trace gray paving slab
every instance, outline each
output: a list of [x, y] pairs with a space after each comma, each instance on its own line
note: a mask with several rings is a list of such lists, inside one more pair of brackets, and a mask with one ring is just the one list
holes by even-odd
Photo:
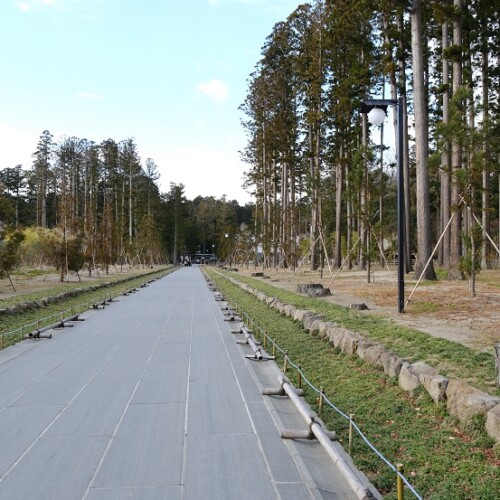
[[79, 437], [77, 438], [51, 439], [41, 439], [34, 444], [30, 451], [6, 477], [0, 483], [0, 499], [28, 500], [78, 499], [83, 498], [88, 484], [92, 477], [96, 464], [106, 448], [107, 438], [97, 438]]
[[173, 402], [182, 403], [186, 404], [187, 386], [188, 359], [183, 363], [178, 362], [168, 365], [150, 364], [146, 369], [143, 375], [131, 402], [141, 404], [159, 404]]
[[21, 396], [9, 404], [19, 406], [25, 405], [29, 406], [36, 405], [47, 405], [68, 404], [95, 374], [99, 368], [96, 364], [85, 360], [75, 359], [62, 364], [54, 369], [45, 377], [40, 380]]
[[203, 381], [192, 381], [190, 384], [188, 415], [188, 434], [225, 434], [232, 433], [237, 434], [253, 432], [251, 422], [248, 417], [247, 408], [236, 387], [229, 383], [221, 383], [221, 386], [213, 385], [212, 389]]
[[222, 351], [221, 346], [219, 346], [219, 352], [213, 352], [207, 353], [196, 351], [192, 352], [191, 359], [190, 380], [194, 381], [199, 380], [205, 380], [209, 379], [214, 381], [221, 380], [227, 380], [234, 377], [234, 373], [228, 362], [228, 357], [226, 353]]
[[302, 500], [310, 498], [310, 492], [307, 487], [303, 482], [291, 482], [287, 483], [277, 483], [276, 486], [281, 498], [288, 500]]
[[85, 500], [181, 500], [181, 486], [176, 487], [156, 488], [91, 488]]
[[148, 405], [134, 404], [129, 406], [115, 437], [114, 437], [95, 478], [91, 487], [163, 487], [180, 485], [181, 478], [184, 437], [184, 415], [185, 405], [175, 403], [156, 405]]
[[119, 382], [109, 382], [93, 381], [87, 384], [71, 405], [67, 406], [53, 425], [48, 430], [45, 436], [55, 438], [76, 436], [99, 437], [108, 437], [112, 436], [134, 390], [136, 382], [126, 379]]
[[157, 365], [184, 366], [188, 366], [190, 355], [190, 344], [188, 336], [184, 342], [175, 342], [163, 338], [166, 336], [162, 335], [159, 342], [154, 351], [150, 361], [149, 360], [149, 365]]
[[238, 435], [232, 434], [206, 435], [201, 440], [198, 436], [188, 435], [186, 448], [187, 452], [186, 470], [184, 480], [185, 488], [183, 497], [187, 500], [219, 500], [223, 499], [232, 500], [236, 499], [241, 500], [251, 499], [268, 500], [277, 499], [277, 493], [272, 482], [267, 480], [268, 474], [265, 463], [260, 452], [258, 440], [255, 435], [249, 434]]
[[[0, 431], [7, 427], [10, 432], [0, 432], [0, 499], [102, 500], [127, 499], [288, 499], [354, 498], [337, 479], [331, 480], [333, 466], [312, 442], [290, 444], [279, 437], [280, 425], [297, 425], [297, 416], [285, 399], [261, 397], [261, 386], [277, 384], [277, 367], [272, 363], [252, 363], [243, 356], [249, 349], [238, 346], [212, 292], [207, 287], [198, 268], [194, 266], [178, 271], [129, 296], [120, 298], [104, 309], [88, 311], [87, 319], [74, 327], [55, 332], [51, 341], [27, 342], [10, 353], [0, 353]], [[309, 472], [309, 466], [320, 472]]]
[[25, 452], [62, 410], [65, 406], [33, 406], [31, 407], [7, 407], [0, 411], [0, 428], [2, 435], [2, 445], [0, 448], [0, 477], [4, 475], [7, 471]]

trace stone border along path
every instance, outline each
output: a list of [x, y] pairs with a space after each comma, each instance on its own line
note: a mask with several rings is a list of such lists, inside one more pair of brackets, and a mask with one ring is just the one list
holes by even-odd
[[284, 303], [273, 297], [269, 297], [265, 293], [235, 279], [217, 272], [220, 276], [249, 293], [255, 295], [257, 299], [284, 315], [302, 323], [304, 329], [309, 331], [311, 335], [328, 340], [334, 347], [338, 347], [343, 353], [349, 355], [356, 354], [363, 360], [368, 363], [382, 368], [388, 377], [398, 377], [400, 388], [411, 393], [421, 384], [435, 402], [446, 402], [447, 409], [450, 414], [456, 416], [463, 423], [469, 421], [476, 415], [484, 415], [486, 419], [485, 429], [489, 436], [500, 443], [500, 398], [488, 394], [459, 379], [449, 378], [438, 374], [437, 370], [428, 364], [419, 361], [411, 363], [388, 350], [381, 344], [365, 338], [359, 334], [337, 326], [334, 322], [323, 321], [324, 316], [307, 310], [297, 309], [293, 305]]

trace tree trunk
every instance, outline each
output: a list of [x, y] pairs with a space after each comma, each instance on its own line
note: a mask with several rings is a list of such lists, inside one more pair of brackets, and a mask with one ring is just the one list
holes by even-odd
[[338, 160], [336, 166], [336, 210], [335, 247], [334, 266], [340, 269], [342, 262], [342, 233], [343, 207], [342, 203], [343, 195], [343, 160], [344, 162], [343, 153], [343, 146], [341, 146]]
[[[399, 69], [399, 88], [400, 96], [403, 97], [403, 159], [404, 181], [404, 204], [405, 218], [404, 222], [405, 228], [405, 264], [406, 272], [410, 272], [414, 269], [411, 257], [412, 252], [411, 243], [411, 191], [410, 160], [408, 126], [406, 75], [407, 69], [406, 65], [404, 35], [404, 21], [402, 13], [398, 18], [399, 43], [399, 57], [398, 61]], [[397, 93], [396, 86], [391, 86], [391, 99], [397, 99]], [[398, 137], [398, 126], [396, 114], [394, 116], [394, 123], [395, 137]]]
[[[484, 143], [483, 148], [485, 161], [482, 176], [482, 223], [483, 229], [488, 235], [490, 232], [490, 152], [489, 129], [490, 120], [489, 113], [489, 91], [490, 87], [487, 24], [486, 19], [483, 20], [482, 53], [482, 97], [483, 119], [483, 129]], [[490, 243], [487, 237], [483, 236], [481, 251], [481, 269], [491, 269], [491, 264], [489, 256], [490, 250]]]
[[[463, 279], [463, 274], [460, 268], [460, 261], [462, 254], [461, 234], [462, 224], [462, 216], [460, 204], [460, 189], [459, 180], [457, 175], [462, 167], [462, 145], [459, 138], [454, 137], [452, 141], [451, 159], [452, 165], [451, 206], [457, 212], [450, 226], [450, 264], [448, 278], [452, 280]], [[457, 14], [454, 19], [453, 26], [453, 46], [461, 48], [462, 40], [462, 31], [461, 18], [462, 0], [454, 0], [454, 4]], [[456, 97], [462, 86], [462, 58], [455, 57], [453, 64], [453, 96]]]
[[367, 188], [365, 180], [367, 175], [368, 163], [366, 151], [367, 151], [368, 139], [368, 129], [367, 114], [363, 113], [361, 116], [362, 124], [362, 148], [364, 152], [363, 156], [362, 169], [363, 167], [361, 186], [359, 186], [360, 198], [359, 230], [360, 243], [359, 248], [360, 248], [359, 252], [358, 267], [359, 270], [366, 270], [365, 253], [367, 238], [366, 230], [367, 208]]
[[[449, 140], [445, 138], [442, 145], [440, 178], [441, 182], [440, 193], [440, 233], [442, 233], [450, 218], [450, 207], [451, 203], [450, 196], [450, 180], [451, 162], [449, 146]], [[443, 94], [442, 113], [442, 121], [445, 126], [449, 123], [449, 61], [443, 55], [442, 62], [442, 82], [444, 90]], [[450, 260], [450, 230], [448, 228], [442, 240], [439, 253], [438, 263], [445, 268], [449, 268]], [[445, 52], [449, 45], [448, 23], [445, 21], [442, 26], [442, 51]]]
[[417, 223], [417, 259], [414, 277], [435, 280], [436, 276], [432, 262], [425, 268], [426, 263], [432, 252], [430, 224], [430, 211], [428, 177], [427, 165], [428, 157], [428, 121], [424, 82], [423, 48], [422, 11], [421, 0], [414, 0], [414, 9], [411, 14], [412, 51], [413, 67], [414, 106], [415, 122], [416, 164], [416, 195]]

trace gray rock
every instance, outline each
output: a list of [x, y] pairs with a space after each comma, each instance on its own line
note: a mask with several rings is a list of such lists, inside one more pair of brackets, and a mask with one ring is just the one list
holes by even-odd
[[289, 304], [285, 306], [285, 312], [286, 316], [293, 318], [296, 310], [296, 308], [292, 305]]
[[399, 385], [402, 389], [410, 392], [417, 388], [421, 383], [421, 375], [428, 375], [432, 376], [437, 375], [437, 371], [432, 367], [427, 364], [422, 362], [418, 362], [411, 364], [403, 362], [399, 376]]
[[420, 381], [427, 391], [433, 400], [437, 403], [445, 401], [446, 397], [446, 390], [449, 380], [448, 378], [440, 375], [434, 375], [422, 374], [420, 377]]
[[385, 374], [390, 377], [394, 377], [399, 376], [404, 360], [393, 353], [389, 352], [385, 352], [387, 353], [383, 353], [379, 359], [379, 362], [383, 368]]
[[325, 333], [326, 337], [333, 346], [333, 344], [335, 335], [337, 331], [337, 326], [335, 325], [331, 325], [326, 328]]
[[277, 299], [276, 300], [272, 302], [271, 307], [274, 309], [278, 309], [279, 305], [280, 307], [281, 302]]
[[303, 322], [304, 316], [309, 313], [308, 312], [307, 310], [303, 310], [297, 309], [294, 315], [294, 320], [301, 322]]
[[500, 442], [500, 404], [488, 410], [486, 417], [486, 430], [489, 436], [496, 440], [498, 442]]
[[358, 344], [360, 337], [356, 334], [352, 332], [346, 330], [344, 334], [341, 339], [339, 346], [342, 352], [347, 355], [353, 355], [357, 350]]
[[314, 321], [323, 319], [323, 317], [325, 316], [316, 314], [310, 312], [303, 316], [303, 321], [302, 321], [304, 329], [311, 331], [311, 328]]
[[281, 302], [275, 302], [276, 309], [282, 314], [286, 313], [285, 312], [285, 309], [287, 305]]
[[364, 351], [363, 357], [364, 361], [373, 365], [377, 365], [380, 358], [382, 354], [386, 353], [387, 351], [383, 345], [379, 344], [374, 345], [366, 348]]
[[492, 396], [473, 387], [461, 380], [451, 378], [446, 389], [447, 407], [449, 413], [458, 417], [463, 423], [469, 420], [474, 416], [480, 414], [486, 416], [489, 410], [500, 404], [500, 398]]
[[376, 345], [376, 343], [372, 341], [365, 339], [358, 341], [357, 353], [358, 355], [363, 360], [367, 349], [375, 345]]
[[342, 328], [336, 327], [337, 328], [332, 328], [331, 340], [335, 348], [340, 348], [341, 344], [342, 341], [347, 332], [347, 331]]
[[315, 319], [312, 323], [310, 328], [309, 330], [312, 336], [317, 336], [319, 333], [319, 331], [321, 319]]

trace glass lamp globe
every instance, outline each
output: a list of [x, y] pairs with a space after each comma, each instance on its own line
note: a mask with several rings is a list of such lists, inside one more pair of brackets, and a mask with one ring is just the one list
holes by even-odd
[[368, 120], [372, 125], [379, 126], [383, 123], [386, 117], [386, 115], [385, 111], [381, 108], [373, 107], [368, 114]]

